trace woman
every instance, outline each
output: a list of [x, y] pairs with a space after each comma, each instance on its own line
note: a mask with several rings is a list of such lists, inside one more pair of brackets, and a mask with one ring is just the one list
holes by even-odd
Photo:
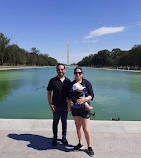
[[[85, 135], [85, 136], [88, 148], [88, 152], [89, 156], [94, 156], [94, 152], [91, 146], [91, 139], [89, 126], [90, 120], [90, 111], [88, 109], [80, 107], [81, 108], [71, 108], [72, 114], [75, 122], [77, 133], [78, 138], [79, 142], [77, 146], [74, 147], [74, 150], [79, 150], [83, 148], [82, 137], [82, 127]], [[91, 83], [85, 79], [83, 79], [83, 71], [81, 67], [76, 67], [74, 70], [75, 79], [72, 83], [72, 85], [76, 83], [78, 83], [82, 84], [86, 88], [88, 95], [87, 97], [79, 97], [81, 98], [77, 100], [78, 105], [79, 104], [83, 104], [84, 102], [88, 102], [94, 98], [94, 94], [93, 92]], [[72, 101], [68, 101], [69, 106], [73, 107], [73, 103]]]

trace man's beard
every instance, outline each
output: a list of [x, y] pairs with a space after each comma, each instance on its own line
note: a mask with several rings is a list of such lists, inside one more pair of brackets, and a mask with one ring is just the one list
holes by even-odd
[[60, 73], [58, 73], [59, 78], [60, 77], [63, 77], [64, 75], [64, 73], [62, 72]]

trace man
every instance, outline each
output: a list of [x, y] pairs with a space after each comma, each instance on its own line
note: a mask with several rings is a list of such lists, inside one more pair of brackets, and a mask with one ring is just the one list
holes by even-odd
[[[57, 140], [58, 126], [59, 120], [61, 117], [62, 127], [62, 139], [61, 141], [64, 145], [68, 145], [68, 142], [66, 138], [67, 126], [67, 117], [68, 113], [67, 106], [66, 98], [69, 91], [71, 81], [66, 77], [64, 75], [66, 71], [64, 64], [59, 64], [56, 66], [56, 70], [58, 75], [50, 80], [47, 88], [48, 92], [48, 101], [51, 109], [53, 113], [53, 140], [52, 145], [55, 146], [57, 145]], [[53, 95], [51, 98], [51, 94], [53, 91]]]

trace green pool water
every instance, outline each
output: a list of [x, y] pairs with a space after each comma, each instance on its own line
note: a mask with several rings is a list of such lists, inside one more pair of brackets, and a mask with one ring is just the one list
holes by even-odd
[[[48, 67], [46, 68], [38, 68], [28, 69], [8, 70], [0, 71], [0, 118], [19, 119], [52, 119], [52, 113], [49, 107], [47, 99], [47, 92], [46, 88], [50, 79], [56, 75], [56, 67]], [[141, 72], [128, 72], [112, 70], [108, 70], [91, 68], [83, 68], [84, 72], [84, 78], [88, 79], [92, 84], [95, 95], [94, 99], [90, 104], [95, 108], [90, 112], [96, 112], [96, 118], [91, 117], [91, 119], [102, 120], [111, 120], [111, 118], [120, 118], [120, 120], [128, 120], [141, 121]], [[66, 76], [72, 80], [74, 79], [73, 71], [75, 67], [66, 67]], [[69, 112], [68, 119], [73, 119]]]

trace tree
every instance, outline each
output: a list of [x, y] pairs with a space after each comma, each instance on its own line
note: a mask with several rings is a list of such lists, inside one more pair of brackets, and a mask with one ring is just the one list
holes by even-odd
[[122, 51], [118, 48], [116, 48], [111, 51], [111, 56], [114, 61], [113, 66], [119, 66], [120, 64], [119, 63], [119, 59], [122, 54]]
[[48, 60], [48, 64], [51, 66], [53, 66], [57, 65], [58, 61], [57, 63], [57, 60], [51, 57], [49, 57]]
[[129, 55], [128, 51], [122, 51], [122, 53], [119, 57], [119, 65], [128, 66], [129, 64], [129, 58], [128, 60], [129, 56], [128, 53]]
[[38, 50], [34, 47], [31, 48], [32, 64], [30, 65], [37, 65], [38, 60], [39, 50]]
[[99, 58], [98, 56], [99, 61], [99, 65], [104, 66], [109, 66], [109, 62], [108, 64], [109, 59], [107, 58], [110, 58], [110, 51], [106, 50], [102, 50], [98, 52], [98, 54]]
[[10, 45], [6, 47], [5, 52], [5, 63], [9, 63], [11, 65], [16, 65], [25, 64], [25, 55], [24, 50], [19, 48], [18, 45], [12, 44], [14, 45]]
[[8, 39], [8, 38], [3, 35], [5, 34], [0, 33], [0, 64], [2, 65], [4, 63], [4, 59], [5, 49], [8, 45], [10, 41], [10, 39]]
[[137, 65], [141, 66], [141, 45], [134, 45], [132, 49], [130, 50], [129, 51], [129, 61], [130, 65], [136, 66]]

